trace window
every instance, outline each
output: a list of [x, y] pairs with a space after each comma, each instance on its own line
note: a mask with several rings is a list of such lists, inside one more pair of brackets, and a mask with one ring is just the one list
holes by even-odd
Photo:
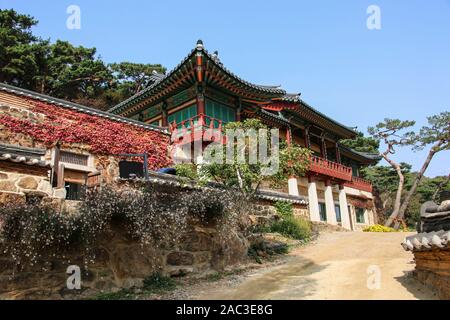
[[[168, 117], [168, 121], [171, 125], [174, 122], [178, 124], [185, 120], [187, 120], [197, 115], [197, 104], [196, 106], [195, 104], [191, 106], [178, 111], [169, 115]], [[188, 122], [185, 124], [187, 128], [190, 124]]]
[[120, 161], [119, 164], [119, 168], [120, 178], [127, 179], [129, 179], [134, 176], [134, 177], [138, 177], [140, 178], [144, 177], [144, 167], [142, 162], [124, 161]]
[[71, 152], [61, 151], [60, 154], [60, 161], [66, 163], [78, 165], [83, 166], [87, 166], [88, 164], [88, 156], [86, 155], [73, 153]]
[[66, 199], [69, 200], [81, 200], [82, 194], [84, 189], [82, 184], [75, 183], [71, 182], [65, 182], [66, 194]]
[[320, 220], [323, 221], [327, 221], [326, 212], [326, 208], [325, 203], [323, 203], [319, 202], [319, 210]]
[[365, 210], [362, 208], [356, 208], [355, 213], [356, 211], [356, 222], [359, 223], [365, 223]]
[[236, 119], [236, 114], [234, 109], [228, 106], [214, 101], [207, 98], [206, 103], [206, 115], [216, 119], [221, 120], [224, 122], [222, 123], [234, 122]]
[[335, 207], [336, 218], [337, 222], [341, 222], [341, 216], [340, 205], [338, 204], [336, 204]]

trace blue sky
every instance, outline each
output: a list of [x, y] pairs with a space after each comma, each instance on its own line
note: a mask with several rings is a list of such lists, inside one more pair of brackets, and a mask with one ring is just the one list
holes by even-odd
[[[13, 8], [20, 12], [31, 14], [40, 21], [34, 32], [45, 38], [68, 40], [75, 44], [96, 48], [106, 62], [128, 61], [162, 64], [171, 69], [194, 47], [197, 39], [202, 38], [208, 51], [218, 50], [222, 61], [231, 70], [245, 79], [255, 83], [281, 85], [290, 92], [300, 92], [306, 101], [331, 117], [349, 126], [356, 126], [363, 131], [387, 117], [416, 120], [418, 127], [426, 123], [426, 116], [450, 109], [450, 0], [398, 0], [392, 1], [370, 0], [337, 1], [333, 0], [289, 1], [284, 0], [270, 1], [203, 1], [146, 1], [130, 0], [124, 1], [88, 0], [0, 0], [0, 8]], [[450, 174], [450, 152], [442, 152], [436, 156], [427, 172], [429, 176]], [[400, 149], [396, 160], [412, 163], [414, 169], [419, 169], [427, 153]], [[381, 30], [370, 30], [366, 28], [367, 7], [373, 4], [381, 8]], [[73, 4], [81, 8], [81, 30], [66, 29], [67, 7]]]

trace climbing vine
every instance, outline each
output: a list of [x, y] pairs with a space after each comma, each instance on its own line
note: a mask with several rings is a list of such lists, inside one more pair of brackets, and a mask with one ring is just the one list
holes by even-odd
[[140, 154], [145, 153], [149, 154], [149, 167], [155, 170], [170, 164], [167, 150], [169, 143], [169, 137], [159, 132], [144, 129], [128, 124], [122, 123], [56, 106], [51, 104], [29, 100], [31, 107], [31, 111], [45, 115], [45, 121], [39, 121], [32, 119], [14, 117], [4, 114], [0, 116], [0, 123], [13, 132], [27, 135], [49, 147], [53, 147], [56, 143], [67, 144], [77, 144], [86, 145], [90, 152], [97, 154], [115, 155], [127, 153]]

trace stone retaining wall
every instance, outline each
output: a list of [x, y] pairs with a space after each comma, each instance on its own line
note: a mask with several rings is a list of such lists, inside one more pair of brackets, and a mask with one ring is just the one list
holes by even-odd
[[[0, 299], [52, 299], [89, 297], [101, 292], [141, 286], [145, 278], [157, 272], [167, 276], [181, 276], [189, 274], [202, 275], [215, 271], [219, 271], [228, 266], [240, 263], [247, 259], [248, 242], [242, 234], [236, 232], [225, 244], [218, 240], [217, 229], [213, 227], [193, 226], [178, 245], [171, 248], [155, 248], [151, 246], [144, 246], [130, 239], [125, 232], [118, 227], [111, 228], [110, 232], [103, 234], [96, 247], [92, 249], [96, 257], [92, 264], [84, 267], [84, 249], [74, 249], [67, 253], [65, 259], [57, 258], [50, 258], [39, 261], [36, 266], [17, 271], [11, 258], [0, 254]], [[69, 276], [66, 272], [67, 268], [72, 265], [80, 266], [81, 270], [82, 290], [68, 290], [66, 283]]]
[[415, 278], [424, 284], [437, 292], [438, 296], [442, 299], [450, 299], [450, 247], [442, 250], [434, 249], [430, 251], [415, 251], [414, 254], [416, 265], [414, 273]]

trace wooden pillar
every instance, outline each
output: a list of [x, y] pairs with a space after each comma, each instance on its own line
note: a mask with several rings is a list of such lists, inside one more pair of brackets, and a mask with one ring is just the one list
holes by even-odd
[[64, 188], [65, 186], [64, 173], [65, 167], [63, 163], [59, 163], [58, 168], [57, 183], [56, 188]]
[[237, 104], [236, 117], [236, 121], [241, 121], [242, 106], [242, 102], [240, 97], [238, 97], [237, 100]]
[[325, 159], [327, 159], [327, 155], [326, 144], [325, 137], [323, 136], [321, 136], [321, 156]]
[[164, 102], [162, 106], [162, 125], [163, 127], [167, 127], [168, 125], [168, 107], [167, 102]]
[[310, 142], [309, 130], [309, 126], [306, 126], [305, 129], [305, 135], [304, 139], [305, 145], [306, 148], [310, 148], [311, 147]]
[[348, 209], [348, 204], [345, 190], [343, 184], [339, 184], [339, 203], [341, 215], [341, 224], [343, 228], [350, 230], [352, 230], [350, 215]]
[[205, 112], [205, 99], [203, 90], [203, 86], [200, 84], [198, 84], [197, 89], [197, 100], [196, 98], [197, 106], [197, 115], [203, 114], [204, 116]]
[[321, 221], [320, 216], [319, 201], [318, 203], [317, 187], [315, 182], [310, 175], [309, 177], [308, 175], [308, 207], [310, 216], [310, 220], [318, 222]]
[[288, 146], [290, 146], [292, 142], [292, 131], [290, 126], [287, 126], [286, 129], [286, 141]]
[[325, 203], [326, 209], [327, 223], [332, 225], [336, 225], [337, 223], [335, 208], [331, 182], [328, 178], [325, 182]]
[[339, 145], [336, 141], [335, 145], [336, 159], [336, 161], [339, 163], [341, 163], [341, 158]]
[[198, 115], [203, 114], [205, 114], [205, 107], [204, 88], [203, 79], [204, 81], [203, 58], [203, 43], [200, 39], [197, 43], [196, 63], [197, 97], [197, 113]]
[[52, 187], [56, 188], [58, 184], [59, 170], [60, 152], [60, 148], [59, 143], [57, 143], [54, 149], [54, 155], [52, 169], [52, 175], [51, 180]]

